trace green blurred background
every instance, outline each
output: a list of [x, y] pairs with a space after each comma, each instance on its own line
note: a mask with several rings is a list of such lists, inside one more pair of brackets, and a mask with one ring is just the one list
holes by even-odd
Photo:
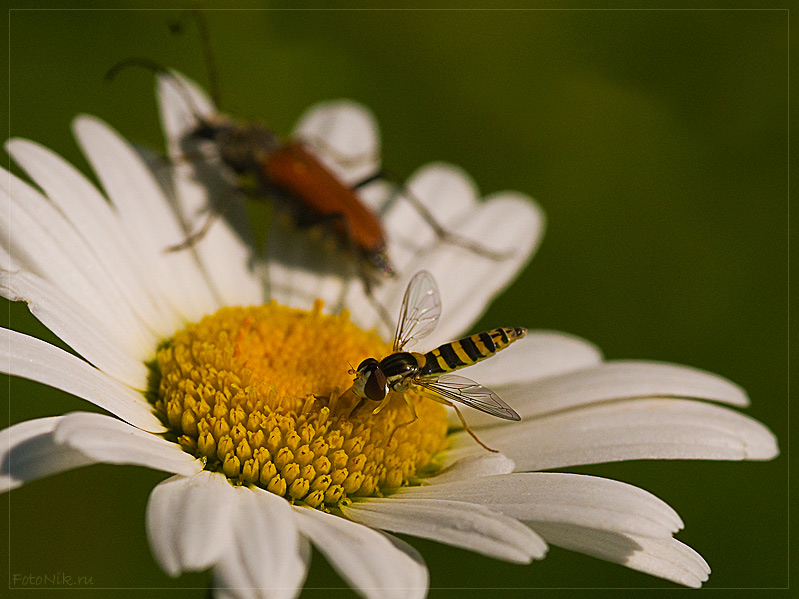
[[[638, 484], [673, 505], [687, 526], [677, 537], [699, 551], [714, 569], [707, 588], [780, 588], [788, 585], [788, 11], [687, 10], [529, 11], [286, 11], [294, 3], [274, 2], [271, 11], [207, 11], [221, 77], [222, 109], [240, 117], [260, 119], [285, 135], [304, 108], [320, 100], [347, 96], [372, 107], [382, 128], [384, 164], [404, 176], [428, 161], [445, 160], [464, 166], [485, 193], [514, 188], [536, 197], [548, 215], [548, 230], [537, 257], [475, 328], [509, 323], [571, 332], [598, 343], [608, 357], [673, 361], [721, 373], [747, 388], [754, 403], [747, 413], [767, 424], [779, 436], [782, 456], [771, 463], [643, 461], [573, 469]], [[10, 20], [9, 135], [36, 139], [87, 170], [68, 129], [74, 115], [84, 112], [102, 117], [133, 141], [161, 148], [151, 75], [132, 71], [109, 86], [102, 81], [106, 69], [123, 58], [145, 55], [207, 83], [196, 30], [171, 36], [166, 23], [180, 16], [179, 10], [12, 11], [4, 17]], [[200, 573], [173, 580], [162, 573], [151, 556], [144, 533], [144, 512], [149, 491], [164, 475], [138, 468], [96, 466], [38, 481], [3, 497], [0, 522], [9, 523], [9, 543], [0, 542], [1, 588], [16, 574], [91, 576], [94, 585], [134, 597], [146, 586], [157, 596], [204, 596], [208, 577]], [[527, 566], [510, 565], [426, 541], [411, 539], [431, 567], [431, 597], [522, 596], [537, 588], [675, 588], [673, 584], [554, 547], [544, 561]], [[3, 377], [1, 424], [88, 407], [84, 402], [35, 384]], [[317, 554], [303, 597], [352, 596]], [[55, 342], [23, 306], [2, 302], [2, 324]], [[116, 7], [143, 8], [144, 2], [117, 2]]]

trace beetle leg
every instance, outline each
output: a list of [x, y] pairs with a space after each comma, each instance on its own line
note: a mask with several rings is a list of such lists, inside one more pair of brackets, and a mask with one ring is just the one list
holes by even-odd
[[364, 152], [358, 155], [348, 155], [339, 151], [320, 136], [303, 136], [302, 141], [312, 146], [331, 157], [337, 163], [343, 167], [348, 168], [356, 167], [369, 162], [376, 162], [379, 158], [377, 150], [369, 152]]
[[352, 185], [352, 190], [358, 190], [378, 180], [387, 178], [385, 173], [381, 168], [370, 175]]
[[474, 253], [490, 259], [498, 261], [506, 259], [513, 254], [513, 250], [507, 250], [501, 251], [490, 249], [476, 241], [448, 230], [438, 223], [436, 219], [419, 199], [403, 186], [401, 195], [408, 200], [433, 230], [438, 237], [444, 242], [459, 246]]
[[369, 273], [364, 271], [363, 267], [361, 267], [359, 276], [364, 288], [365, 294], [383, 322], [385, 323], [389, 331], [396, 329], [396, 324], [391, 316], [383, 305], [378, 301], [373, 292], [373, 284], [371, 279]]
[[498, 251], [487, 247], [474, 240], [450, 231], [440, 224], [428, 209], [408, 188], [398, 177], [382, 169], [356, 183], [353, 190], [367, 185], [378, 179], [383, 178], [396, 184], [396, 188], [391, 192], [379, 212], [383, 212], [400, 197], [408, 201], [431, 228], [439, 239], [447, 243], [461, 247], [474, 253], [496, 261], [504, 260], [514, 254], [513, 250]]
[[202, 239], [207, 234], [211, 227], [224, 213], [236, 199], [236, 195], [233, 191], [226, 195], [223, 201], [209, 211], [205, 218], [204, 222], [200, 228], [187, 236], [185, 240], [179, 244], [167, 248], [166, 251], [171, 252], [180, 251], [192, 247]]

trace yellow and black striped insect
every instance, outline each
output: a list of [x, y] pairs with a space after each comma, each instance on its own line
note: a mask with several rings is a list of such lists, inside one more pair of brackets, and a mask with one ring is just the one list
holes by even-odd
[[[361, 399], [381, 402], [372, 412], [377, 415], [390, 401], [393, 394], [402, 394], [411, 388], [424, 396], [454, 408], [465, 430], [486, 450], [495, 451], [481, 442], [470, 428], [454, 401], [504, 419], [518, 421], [521, 417], [493, 391], [469, 379], [448, 373], [467, 367], [492, 356], [526, 334], [526, 328], [499, 328], [469, 336], [440, 346], [426, 353], [404, 351], [409, 345], [433, 333], [441, 313], [441, 300], [435, 280], [428, 271], [420, 271], [409, 281], [402, 303], [393, 346], [393, 353], [382, 359], [366, 358], [351, 374], [356, 375], [351, 390]], [[414, 404], [407, 396], [403, 395], [413, 419], [399, 426], [407, 425], [417, 419]]]

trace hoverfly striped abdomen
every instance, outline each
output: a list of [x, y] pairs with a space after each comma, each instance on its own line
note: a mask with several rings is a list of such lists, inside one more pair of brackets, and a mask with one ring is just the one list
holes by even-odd
[[526, 333], [526, 328], [499, 328], [472, 335], [440, 346], [424, 355], [425, 363], [419, 373], [420, 376], [433, 375], [450, 372], [466, 367], [490, 357], [515, 341], [524, 337]]

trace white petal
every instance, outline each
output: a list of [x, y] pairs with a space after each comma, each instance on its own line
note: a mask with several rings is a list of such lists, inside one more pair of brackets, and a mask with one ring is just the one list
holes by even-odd
[[563, 523], [541, 522], [528, 523], [551, 544], [590, 555], [687, 586], [697, 588], [708, 579], [710, 568], [702, 557], [689, 547], [672, 538], [654, 538], [586, 528]]
[[83, 116], [75, 119], [73, 126], [76, 137], [111, 200], [119, 212], [124, 227], [131, 231], [142, 261], [151, 269], [152, 287], [164, 296], [188, 320], [197, 320], [203, 315], [215, 311], [219, 306], [219, 300], [215, 298], [192, 252], [188, 251], [169, 252], [168, 248], [185, 241], [185, 233], [153, 177], [134, 150], [109, 126], [93, 117]]
[[10, 140], [6, 145], [8, 151], [59, 209], [92, 250], [104, 269], [106, 284], [115, 285], [130, 306], [154, 331], [171, 332], [175, 328], [174, 315], [159, 298], [147, 293], [148, 273], [142, 268], [133, 246], [128, 238], [128, 232], [121, 227], [119, 220], [110, 205], [90, 182], [71, 165], [49, 150], [33, 142], [25, 140]]
[[345, 581], [369, 599], [389, 598], [398, 599], [422, 598], [426, 595], [428, 579], [426, 566], [399, 549], [384, 535], [365, 526], [313, 509], [296, 507], [295, 511], [301, 531], [323, 554]]
[[596, 402], [633, 398], [663, 396], [682, 397], [711, 400], [739, 406], [747, 406], [749, 402], [744, 390], [734, 383], [720, 376], [690, 367], [666, 363], [635, 361], [609, 361], [596, 366], [531, 382], [502, 386], [498, 390], [505, 401], [518, 409], [521, 417], [545, 414]]
[[203, 471], [194, 476], [188, 477], [177, 475], [157, 484], [150, 496], [147, 507], [146, 519], [148, 536], [153, 553], [162, 568], [171, 576], [175, 577], [186, 571], [203, 571], [216, 564], [229, 549], [233, 539], [231, 530], [234, 511], [231, 505], [237, 498], [230, 484], [222, 474]]
[[12, 272], [19, 271], [20, 269], [8, 253], [8, 249], [2, 244], [0, 244], [0, 269], [4, 270], [8, 272]]
[[486, 505], [514, 519], [525, 521], [565, 522], [585, 527], [655, 537], [668, 537], [683, 526], [676, 512], [664, 502], [653, 495], [639, 488], [613, 480], [583, 475], [558, 473], [515, 473], [442, 484], [405, 488], [398, 491], [397, 496], [410, 499], [446, 499]]
[[138, 465], [167, 472], [189, 476], [196, 474], [204, 468], [202, 462], [185, 452], [176, 444], [111, 417], [95, 413], [75, 412], [65, 415], [54, 431], [54, 437], [57, 443], [63, 444], [99, 462], [105, 463]]
[[[602, 351], [591, 343], [578, 337], [558, 332], [535, 330], [529, 330], [525, 338], [515, 342], [496, 356], [470, 367], [468, 371], [469, 377], [493, 389], [516, 383], [525, 383], [598, 365], [602, 362]], [[517, 323], [504, 323], [514, 327]]]
[[384, 499], [374, 498], [356, 502], [348, 506], [342, 505], [341, 510], [346, 517], [368, 526], [429, 539], [462, 548], [491, 557], [517, 563], [528, 563], [534, 559], [542, 559], [548, 547], [540, 536], [518, 521], [483, 506], [456, 501], [438, 500], [418, 500], [393, 497]]
[[58, 416], [32, 420], [19, 423], [0, 431], [0, 492], [6, 492], [31, 481], [64, 471], [90, 464], [96, 461], [77, 451], [56, 443], [52, 433], [62, 417]]
[[171, 177], [170, 188], [174, 191], [175, 209], [180, 219], [185, 236], [199, 230], [212, 212], [224, 209], [222, 217], [217, 219], [202, 239], [193, 245], [192, 249], [210, 280], [217, 294], [225, 305], [251, 305], [263, 303], [264, 295], [260, 278], [255, 271], [256, 265], [249, 223], [246, 217], [244, 202], [240, 198], [230, 171], [220, 163], [217, 154], [207, 141], [195, 140], [187, 136], [198, 126], [197, 116], [211, 116], [215, 111], [210, 100], [195, 83], [175, 72], [157, 77], [157, 92], [162, 123], [172, 164], [160, 166]]
[[353, 185], [378, 172], [380, 165], [380, 143], [378, 126], [374, 116], [365, 106], [349, 100], [335, 100], [319, 103], [309, 108], [300, 118], [294, 130], [294, 136], [307, 142], [316, 155], [344, 182]]
[[[753, 419], [726, 408], [702, 402], [669, 398], [658, 398], [621, 401], [592, 405], [479, 432], [481, 440], [506, 454], [514, 460], [517, 470], [540, 470], [623, 460], [656, 459], [768, 460], [778, 455], [776, 437], [764, 426]], [[467, 452], [481, 451], [465, 433], [459, 433], [459, 438], [455, 443]], [[451, 455], [458, 455], [457, 448]]]
[[51, 203], [28, 184], [3, 170], [0, 174], [0, 202], [8, 208], [0, 212], [0, 241], [19, 267], [38, 275], [70, 295], [110, 327], [115, 327], [118, 337], [128, 340], [126, 345], [135, 348], [139, 355], [156, 342], [114, 287], [104, 284], [107, 274], [97, 257], [77, 232]]
[[153, 432], [163, 432], [165, 428], [156, 417], [144, 396], [70, 354], [41, 340], [13, 331], [2, 329], [0, 336], [0, 371], [48, 385], [80, 397], [116, 415], [136, 427]]
[[237, 487], [233, 489], [237, 496], [235, 504], [236, 511], [232, 529], [234, 537], [228, 551], [214, 568], [214, 585], [217, 593], [227, 597], [267, 597], [271, 599], [289, 599], [297, 596], [300, 592], [307, 568], [305, 551], [297, 527], [297, 520], [288, 503], [283, 498], [256, 488]]
[[76, 303], [73, 298], [34, 274], [22, 272], [0, 272], [0, 295], [12, 301], [26, 301], [32, 314], [78, 353], [101, 370], [131, 387], [141, 389], [146, 388], [148, 372], [143, 360], [145, 356], [136, 357], [124, 349], [125, 341], [116, 337], [116, 329], [107, 327], [81, 305]]
[[490, 476], [502, 474], [508, 474], [514, 471], [515, 465], [513, 461], [501, 453], [475, 453], [454, 461], [435, 476], [422, 480], [427, 484], [438, 484], [462, 480], [467, 480], [485, 476]]

